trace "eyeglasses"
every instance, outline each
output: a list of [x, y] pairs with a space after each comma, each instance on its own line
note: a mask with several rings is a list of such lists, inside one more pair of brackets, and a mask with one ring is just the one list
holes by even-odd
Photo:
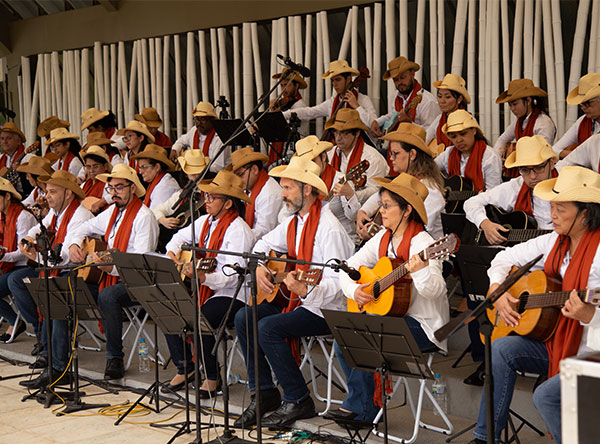
[[97, 171], [101, 169], [101, 168], [105, 166], [102, 164], [94, 164], [90, 165], [85, 165], [84, 168], [89, 171]]
[[397, 152], [390, 150], [389, 151], [389, 155], [390, 159], [395, 159], [396, 157], [397, 156], [401, 154], [401, 152]]
[[580, 104], [581, 108], [586, 108], [591, 107], [593, 103], [599, 100], [600, 100], [600, 97], [597, 97], [584, 102], [583, 102]]
[[531, 167], [519, 167], [518, 169], [519, 173], [523, 176], [527, 176], [533, 172], [536, 174], [542, 174], [545, 170], [548, 163], [548, 161], [547, 161], [542, 164], [537, 166]]
[[139, 169], [144, 170], [154, 167], [156, 165], [146, 164], [144, 165], [138, 165]]
[[113, 186], [107, 185], [105, 188], [107, 192], [112, 194], [113, 193], [115, 192], [120, 193], [126, 188], [130, 187], [132, 184], [120, 184]]
[[380, 201], [378, 202], [380, 208], [387, 211], [389, 209], [393, 207], [399, 207], [399, 205], [394, 203], [384, 203]]
[[220, 195], [208, 194], [208, 192], [205, 196], [205, 201], [209, 203], [211, 203], [215, 200], [219, 200], [224, 198]]
[[194, 116], [193, 119], [196, 122], [207, 122], [212, 120], [212, 117], [202, 116]]

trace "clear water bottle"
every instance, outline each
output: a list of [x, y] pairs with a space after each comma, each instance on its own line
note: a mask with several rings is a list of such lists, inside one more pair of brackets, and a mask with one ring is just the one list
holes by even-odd
[[138, 355], [139, 373], [147, 373], [150, 371], [149, 352], [148, 346], [143, 336], [140, 340], [138, 350]]
[[[446, 385], [444, 380], [439, 373], [434, 373], [435, 380], [432, 385], [432, 393], [434, 398], [442, 410], [447, 414], [448, 410]], [[439, 412], [434, 408], [432, 413], [436, 416], [440, 416]]]
[[231, 372], [228, 376], [228, 385], [233, 385], [239, 383], [241, 380], [241, 375], [237, 374], [233, 374]]

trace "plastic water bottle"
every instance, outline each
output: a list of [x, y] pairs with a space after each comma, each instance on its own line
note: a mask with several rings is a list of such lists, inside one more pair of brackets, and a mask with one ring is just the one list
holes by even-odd
[[148, 346], [143, 336], [140, 340], [138, 350], [138, 355], [139, 373], [147, 373], [150, 371], [149, 354]]
[[238, 383], [241, 379], [241, 375], [237, 374], [232, 374], [232, 373], [228, 375], [228, 385], [233, 385]]
[[[442, 410], [446, 413], [448, 412], [447, 397], [446, 384], [439, 372], [434, 374], [435, 380], [432, 385], [432, 393], [434, 398]], [[433, 414], [436, 416], [440, 416], [439, 412], [433, 407]]]

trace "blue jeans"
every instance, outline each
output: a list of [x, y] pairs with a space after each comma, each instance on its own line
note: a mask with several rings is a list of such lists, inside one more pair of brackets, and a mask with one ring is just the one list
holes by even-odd
[[38, 277], [38, 273], [31, 267], [25, 267], [11, 273], [8, 277], [8, 286], [17, 306], [25, 321], [33, 326], [36, 333], [39, 337], [40, 331], [40, 325], [38, 312], [36, 303], [30, 294], [23, 280], [25, 277], [33, 278]]
[[0, 275], [0, 317], [1, 317], [8, 321], [10, 325], [14, 326], [17, 316], [13, 309], [10, 305], [5, 299], [11, 294], [10, 290], [8, 286], [8, 280], [11, 274], [16, 272], [21, 269], [26, 268], [23, 266], [13, 268], [11, 271]]
[[[493, 396], [496, 442], [500, 439], [501, 432], [506, 426], [511, 402], [518, 370], [543, 375], [547, 374], [549, 362], [546, 347], [542, 342], [519, 336], [508, 336], [497, 339], [492, 345], [492, 373], [494, 386]], [[486, 406], [485, 393], [483, 391], [477, 423], [474, 433], [474, 437], [485, 441], [487, 436], [486, 427]]]
[[[187, 341], [183, 342], [181, 335], [171, 334], [165, 334], [165, 337], [172, 360], [177, 369], [177, 373], [184, 376], [186, 367], [188, 374], [194, 369], [193, 364], [192, 348]], [[185, 354], [187, 358], [187, 364], [184, 358]]]
[[540, 415], [544, 421], [549, 431], [557, 444], [561, 444], [561, 391], [560, 374], [557, 374], [537, 387], [533, 395], [533, 401]]

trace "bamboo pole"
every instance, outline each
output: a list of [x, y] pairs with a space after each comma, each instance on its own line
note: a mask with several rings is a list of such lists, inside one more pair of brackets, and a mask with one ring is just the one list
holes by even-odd
[[45, 53], [47, 54], [43, 54], [44, 64], [43, 62], [44, 78], [44, 89], [40, 89], [40, 93], [43, 91], [43, 96], [40, 94], [40, 99], [44, 99], [45, 103], [45, 107], [43, 114], [40, 106], [40, 120], [44, 119], [52, 114], [53, 111], [52, 106], [52, 100], [53, 96], [52, 87], [52, 80], [51, 59], [50, 54]]
[[453, 49], [451, 65], [451, 72], [462, 76], [463, 72], [463, 64], [465, 40], [465, 32], [467, 12], [468, 0], [458, 0], [457, 7], [453, 44]]
[[[180, 36], [176, 34], [174, 36], [174, 47], [175, 67], [175, 71], [176, 103], [176, 133], [178, 138], [184, 133], [183, 126], [184, 119], [182, 111], [182, 96], [181, 85], [182, 81], [181, 62]], [[186, 114], [191, 112], [191, 110], [187, 110]]]
[[145, 100], [144, 99], [145, 95], [144, 90], [144, 69], [142, 51], [142, 40], [138, 40], [136, 49], [137, 63], [137, 92], [138, 96], [137, 107], [133, 109], [133, 113], [134, 112], [139, 109], [143, 108]]
[[[327, 13], [323, 10], [321, 13], [322, 20], [321, 21], [322, 28], [323, 50], [323, 68], [324, 66], [323, 74], [327, 66], [327, 69], [331, 60], [329, 34]], [[324, 93], [326, 97], [332, 89], [330, 80], [325, 80]]]
[[169, 90], [170, 70], [170, 35], [163, 36], [163, 61], [162, 65], [163, 71], [162, 78], [163, 82], [162, 86], [163, 92], [163, 126], [165, 134], [171, 136], [170, 98]]
[[[276, 84], [276, 79], [272, 79], [272, 75], [281, 71], [278, 66], [277, 59], [278, 48], [279, 34], [279, 24], [278, 20], [272, 20], [271, 44], [270, 63], [270, 71], [271, 75], [270, 82], [270, 89]], [[273, 91], [270, 96], [270, 101], [276, 98], [278, 94], [278, 91]]]
[[70, 98], [72, 95], [72, 89], [69, 82], [70, 80], [70, 72], [72, 68], [71, 63], [71, 59], [70, 55], [71, 51], [63, 51], [62, 54], [62, 98], [62, 116], [70, 122], [72, 109], [70, 105]]
[[294, 36], [293, 23], [293, 19], [290, 15], [287, 18], [287, 32], [288, 52], [290, 58], [293, 58], [295, 53], [295, 43]]
[[39, 115], [41, 98], [40, 93], [41, 86], [42, 80], [43, 62], [40, 63], [40, 58], [44, 58], [41, 53], [38, 57], [38, 64], [36, 68], [36, 73], [34, 82], [33, 95], [30, 111], [30, 117], [28, 130], [25, 134], [27, 140], [34, 140], [36, 133], [35, 129], [37, 125]]
[[[475, 61], [477, 57], [475, 40], [476, 34], [476, 0], [469, 0], [468, 11], [468, 26], [467, 55], [467, 89], [471, 97], [475, 98], [476, 91], [479, 91], [480, 86], [476, 89]], [[467, 106], [468, 111], [475, 116], [475, 101], [473, 100]]]
[[143, 90], [143, 102], [138, 105], [140, 110], [151, 105], [150, 81], [149, 76], [148, 46], [147, 39], [141, 39], [141, 45], [137, 48], [141, 51], [142, 63], [142, 68]]
[[76, 121], [79, 125], [80, 121], [80, 116], [85, 108], [84, 107], [82, 92], [82, 84], [81, 65], [80, 63], [82, 56], [83, 51], [75, 50], [74, 53], [74, 62], [75, 88], [76, 99], [75, 102], [75, 112], [77, 119]]
[[[189, 33], [187, 34], [186, 49], [185, 79], [185, 93], [186, 95], [185, 110], [189, 110], [194, 108], [196, 104], [193, 102], [192, 95], [192, 75], [191, 70], [192, 66], [192, 62], [193, 42], [189, 39]], [[193, 117], [186, 112], [185, 114], [185, 122], [186, 128], [190, 128], [193, 123]]]
[[[575, 27], [572, 53], [571, 57], [569, 81], [568, 89], [571, 90], [577, 86], [580, 78], [583, 59], [583, 54], [585, 43], [587, 25], [590, 2], [589, 0], [581, 0], [578, 5], [577, 18]], [[571, 106], [567, 108], [566, 121], [565, 123], [567, 128], [573, 125], [577, 119], [578, 106]], [[600, 7], [599, 2], [594, 2], [592, 13], [592, 24], [594, 23], [593, 16], [594, 12], [600, 13]], [[591, 40], [595, 38], [592, 27], [590, 41], [590, 51], [591, 49]], [[598, 24], [598, 18], [596, 18], [596, 24]]]
[[228, 58], [226, 50], [226, 41], [225, 28], [220, 27], [218, 30], [219, 56], [220, 72], [220, 94], [225, 96], [229, 101], [231, 100], [229, 83], [228, 62]]
[[[596, 68], [597, 64], [600, 68], [600, 58], [597, 53], [598, 43], [600, 40], [597, 36], [599, 31], [600, 13], [600, 2], [597, 1], [592, 4], [592, 18], [590, 31], [589, 44], [588, 67], [587, 72], [597, 72]], [[579, 4], [579, 8], [581, 8], [581, 4]]]
[[125, 50], [125, 43], [122, 41], [118, 41], [118, 60], [119, 82], [121, 86], [122, 106], [122, 110], [118, 114], [118, 123], [120, 128], [122, 128], [126, 125], [128, 113], [129, 101], [129, 92], [127, 76], [127, 70]]
[[303, 57], [303, 52], [302, 29], [302, 16], [294, 16], [294, 33], [295, 47], [296, 51], [294, 60], [298, 63], [302, 63]]
[[[511, 77], [509, 79], [505, 79], [505, 87], [507, 87], [510, 79], [516, 79], [520, 78], [521, 68], [521, 60], [523, 45], [523, 34], [525, 33], [529, 34], [531, 39], [527, 44], [531, 52], [532, 33], [533, 29], [531, 28], [524, 30], [523, 26], [524, 4], [524, 0], [516, 0], [515, 9], [515, 15], [513, 31], [512, 62]], [[502, 17], [503, 29], [504, 31], [504, 25], [508, 18], [507, 10], [508, 6], [506, 0], [504, 0], [503, 3]]]
[[351, 10], [347, 13], [346, 20], [343, 34], [339, 52], [338, 55], [338, 60], [343, 60], [347, 59], [348, 51], [350, 43], [351, 37], [351, 33], [352, 17]]
[[[416, 26], [415, 55], [415, 62], [419, 64], [420, 66], [424, 66], [424, 60], [423, 56], [425, 44], [424, 41], [425, 18], [426, 14], [426, 0], [418, 0]], [[415, 77], [422, 84], [423, 74], [423, 69], [421, 69], [416, 72]]]
[[89, 81], [90, 77], [89, 60], [89, 48], [83, 48], [81, 52], [81, 68], [80, 72], [81, 84], [81, 111], [84, 111], [90, 108], [90, 96]]
[[489, 48], [486, 48], [486, 0], [482, 0], [478, 2], [479, 10], [478, 19], [479, 25], [478, 30], [479, 34], [478, 53], [478, 91], [479, 99], [478, 108], [479, 116], [477, 119], [485, 134], [486, 118], [487, 118], [486, 95], [486, 73], [487, 69], [486, 52]]
[[49, 73], [48, 77], [49, 81], [49, 87], [48, 92], [49, 90], [50, 103], [49, 114], [56, 115], [57, 113], [57, 101], [55, 83], [55, 77], [53, 67], [53, 63], [51, 54], [47, 54], [49, 59], [49, 63], [47, 63], [47, 66]]
[[200, 61], [201, 79], [202, 101], [207, 102], [210, 100], [209, 89], [209, 82], [207, 68], [206, 44], [205, 31], [201, 30], [202, 31], [198, 31], [199, 49]]
[[[509, 83], [511, 78], [510, 49], [509, 51], [509, 38], [508, 7], [507, 0], [501, 0], [500, 6], [501, 8], [502, 42], [502, 49], [503, 89], [507, 89]], [[505, 128], [511, 120], [511, 116], [514, 117], [507, 102], [503, 106], [503, 121]], [[493, 110], [496, 105], [492, 105]]]
[[[263, 94], [263, 84], [261, 62], [260, 53], [260, 49], [258, 41], [258, 31], [256, 22], [251, 22], [251, 30], [252, 46], [254, 61], [255, 80], [256, 84], [256, 91], [257, 97], [261, 97]], [[263, 104], [260, 108], [261, 112], [266, 108]]]
[[556, 92], [557, 114], [557, 134], [562, 135], [565, 130], [565, 101], [566, 97], [565, 93], [564, 76], [564, 60], [563, 53], [562, 30], [562, 23], [560, 11], [560, 5], [558, 0], [552, 0], [551, 3], [552, 27], [553, 31], [555, 58], [555, 63], [553, 66], [556, 72]]
[[51, 54], [52, 67], [54, 87], [55, 92], [56, 104], [56, 115], [63, 116], [63, 103], [62, 90], [60, 69], [59, 65], [58, 52], [54, 50]]
[[430, 90], [434, 90], [433, 82], [437, 80], [438, 66], [438, 57], [437, 53], [438, 47], [438, 39], [437, 35], [438, 31], [437, 18], [437, 2], [438, 1], [434, 0], [429, 3], [429, 18], [430, 40]]
[[123, 124], [124, 120], [123, 116], [127, 101], [124, 99], [123, 84], [123, 77], [121, 74], [122, 69], [121, 62], [121, 57], [120, 50], [117, 57], [117, 86], [116, 90], [117, 94], [115, 108], [111, 108], [115, 110], [115, 111], [118, 128], [123, 128]]
[[109, 45], [110, 55], [110, 109], [114, 111], [117, 107], [117, 86], [118, 80], [116, 70], [117, 72], [117, 57], [116, 44], [113, 43]]
[[243, 67], [242, 71], [243, 87], [243, 96], [244, 98], [243, 103], [244, 115], [248, 115], [253, 108], [254, 98], [252, 83], [253, 81], [252, 58], [252, 46], [250, 24], [248, 23], [242, 23], [242, 63]]
[[[395, 19], [394, 3], [393, 0], [385, 0], [385, 16], [386, 38], [386, 61], [388, 62], [396, 57]], [[387, 94], [387, 103], [391, 103], [396, 93], [392, 80], [391, 79], [386, 82]]]
[[94, 42], [93, 54], [94, 64], [94, 78], [95, 82], [94, 95], [95, 100], [94, 101], [95, 106], [99, 109], [106, 109], [104, 101], [104, 79], [102, 57], [102, 47], [100, 42]]
[[279, 18], [279, 47], [278, 52], [285, 57], [289, 55], [288, 48], [288, 41], [287, 22], [286, 18]]
[[383, 16], [383, 9], [381, 3], [375, 3], [374, 8], [373, 55], [372, 90], [372, 94], [370, 95], [377, 113], [381, 110], [380, 104], [381, 90], [381, 47], [382, 49], [381, 40], [381, 28]]
[[24, 102], [23, 89], [23, 84], [22, 75], [17, 75], [17, 90], [18, 94], [19, 114], [19, 119], [18, 123], [22, 128], [26, 129], [24, 122], [25, 122]]
[[[312, 15], [308, 14], [306, 17], [305, 26], [305, 43], [304, 62], [304, 66], [308, 67], [310, 70], [312, 66], [312, 55]], [[311, 83], [310, 85], [310, 77], [306, 82], [308, 87], [304, 90], [303, 94], [306, 103], [309, 103]]]
[[[533, 74], [533, 51], [531, 46], [535, 44], [535, 40], [540, 36], [536, 33], [534, 37], [534, 23], [533, 19], [534, 3], [535, 0], [524, 0], [523, 7], [524, 11], [523, 28], [523, 78], [532, 78]], [[537, 16], [535, 25], [537, 26]], [[533, 82], [537, 85], [540, 83]]]
[[[163, 111], [164, 107], [163, 100], [164, 102], [163, 93], [163, 59], [162, 40], [159, 38], [155, 38], [154, 48], [155, 50], [154, 56], [155, 60], [155, 65], [156, 75], [155, 79], [156, 97], [156, 102], [155, 106], [159, 115], [164, 120], [164, 115]], [[163, 127], [164, 129], [164, 122]]]
[[446, 73], [445, 62], [445, 5], [444, 0], [438, 0], [437, 4], [438, 6], [438, 72], [438, 78], [442, 79]]
[[[372, 20], [371, 7], [366, 6], [364, 10], [365, 41], [366, 66], [371, 70], [373, 69], [373, 32], [372, 27], [373, 23]], [[371, 96], [373, 92], [373, 78], [369, 77], [367, 80], [367, 95]]]
[[24, 101], [20, 102], [23, 109], [22, 114], [23, 114], [22, 127], [29, 131], [30, 124], [32, 100], [31, 79], [31, 72], [30, 61], [28, 57], [21, 56], [22, 83], [23, 95], [23, 100]]
[[131, 67], [129, 81], [129, 90], [127, 106], [127, 112], [125, 122], [127, 122], [133, 118], [135, 107], [135, 102], [137, 83], [138, 80], [137, 75], [138, 63], [137, 52], [138, 42], [134, 40], [131, 55]]
[[358, 7], [354, 5], [351, 9], [351, 60], [350, 62], [352, 67], [356, 69], [358, 68]]
[[554, 55], [551, 13], [551, 5], [549, 0], [543, 0], [542, 3], [543, 23], [544, 35], [544, 50], [546, 65], [546, 72], [548, 88], [549, 109], [550, 115], [556, 124], [558, 117], [557, 112], [557, 95], [555, 70], [552, 68], [555, 62]]
[[104, 95], [102, 101], [105, 107], [104, 109], [108, 110], [111, 109], [110, 104], [110, 70], [109, 49], [108, 45], [103, 45], [102, 49], [103, 51], [103, 63], [102, 67], [103, 71], [103, 91]]
[[236, 118], [242, 118], [242, 102], [241, 87], [240, 74], [241, 76], [240, 67], [240, 26], [233, 26], [233, 79], [234, 99], [234, 103], [232, 100], [232, 105], [234, 105], [232, 113]]
[[148, 40], [148, 49], [149, 51], [148, 56], [149, 66], [150, 88], [150, 106], [157, 108], [157, 97], [156, 58], [156, 54], [155, 41], [153, 37]]
[[410, 59], [409, 48], [408, 20], [408, 0], [399, 0], [399, 55], [405, 56], [406, 58]]
[[542, 0], [536, 0], [535, 9], [534, 41], [533, 54], [533, 60], [532, 77], [534, 84], [539, 85], [540, 83], [541, 61], [541, 42], [543, 41], [542, 18]]
[[[316, 14], [316, 67], [315, 84], [316, 82], [315, 91], [315, 103], [322, 103], [324, 99], [324, 83], [321, 77], [324, 71], [323, 69], [324, 59], [323, 55], [322, 20], [322, 16], [320, 12]], [[320, 138], [323, 128], [323, 118], [318, 118], [315, 122], [315, 132]], [[308, 96], [306, 100], [308, 104]]]
[[198, 83], [196, 65], [195, 41], [193, 32], [188, 32], [188, 43], [190, 50], [190, 72], [191, 76], [188, 80], [188, 88], [192, 87], [191, 88], [191, 98], [192, 108], [197, 104], [199, 100], [198, 91]]
[[499, 71], [498, 67], [500, 66], [499, 46], [499, 21], [500, 17], [499, 12], [499, 2], [493, 1], [491, 4], [491, 11], [492, 27], [491, 32], [492, 36], [491, 41], [492, 50], [491, 53], [492, 55], [490, 68], [491, 74], [491, 90], [488, 107], [491, 120], [491, 136], [492, 140], [496, 140], [500, 134], [500, 130], [499, 113], [495, 112], [494, 113], [495, 99], [500, 92]]
[[213, 106], [218, 98], [219, 90], [218, 56], [217, 43], [217, 36], [215, 28], [211, 28], [210, 31], [211, 57], [213, 88], [212, 94], [213, 100]]

